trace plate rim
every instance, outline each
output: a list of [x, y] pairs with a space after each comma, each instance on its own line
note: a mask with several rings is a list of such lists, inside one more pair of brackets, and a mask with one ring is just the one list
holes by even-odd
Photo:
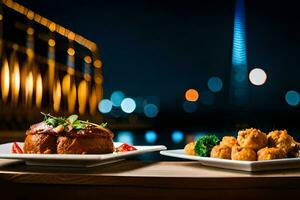
[[[99, 160], [118, 159], [124, 157], [146, 153], [159, 151], [168, 149], [167, 148], [167, 147], [163, 145], [147, 145], [149, 146], [134, 145], [138, 150], [137, 151], [133, 151], [118, 153], [112, 152], [114, 153], [102, 154], [22, 154], [4, 153], [0, 153], [0, 159], [10, 159], [29, 160], [73, 160], [92, 161]], [[9, 143], [4, 143], [0, 144], [0, 146], [13, 144], [13, 142], [7, 142]], [[114, 145], [118, 146], [124, 143], [120, 142], [114, 142]], [[23, 145], [23, 142], [16, 142], [20, 145]], [[146, 149], [139, 149], [140, 148], [148, 148]]]
[[276, 159], [270, 160], [254, 161], [250, 161], [234, 160], [224, 159], [207, 157], [195, 156], [191, 155], [187, 155], [181, 154], [183, 155], [172, 153], [175, 152], [184, 152], [184, 149], [173, 149], [171, 150], [162, 150], [161, 149], [160, 154], [165, 156], [174, 157], [182, 159], [191, 160], [201, 162], [212, 162], [216, 163], [216, 162], [220, 163], [233, 164], [237, 164], [252, 167], [254, 167], [258, 165], [276, 164], [281, 163], [279, 164], [291, 162], [298, 161], [300, 162], [300, 158], [292, 158]]

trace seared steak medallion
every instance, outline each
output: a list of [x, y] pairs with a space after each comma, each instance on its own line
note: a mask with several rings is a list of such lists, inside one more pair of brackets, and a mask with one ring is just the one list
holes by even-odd
[[[32, 125], [26, 132], [26, 138], [24, 144], [24, 153], [33, 154], [52, 154], [56, 153], [61, 154], [99, 154], [110, 153], [114, 152], [113, 137], [113, 133], [109, 130], [99, 125], [91, 123], [78, 120], [78, 122], [76, 115], [74, 120], [70, 122], [68, 119], [61, 118], [57, 118], [53, 117], [54, 120], [58, 119], [60, 123], [54, 123], [52, 124], [45, 121]], [[47, 115], [48, 118], [53, 116]]]
[[107, 129], [98, 126], [89, 125], [85, 129], [77, 130], [73, 129], [69, 131], [66, 131], [58, 137], [57, 152], [59, 154], [95, 154], [112, 153], [114, 150], [114, 148], [112, 139], [114, 134]]

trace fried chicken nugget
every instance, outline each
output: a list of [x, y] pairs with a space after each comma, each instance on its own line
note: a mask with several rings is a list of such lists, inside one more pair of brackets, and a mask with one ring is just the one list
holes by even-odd
[[258, 129], [251, 128], [249, 129], [241, 130], [238, 132], [238, 136], [237, 138], [238, 144], [242, 147], [254, 149], [256, 151], [267, 146], [268, 142], [267, 137], [267, 135]]
[[224, 145], [217, 145], [212, 148], [210, 157], [216, 158], [227, 159], [231, 159], [231, 147]]
[[268, 160], [279, 159], [286, 158], [286, 153], [283, 149], [279, 148], [272, 147], [270, 148], [266, 147], [262, 149], [261, 149], [257, 152], [258, 160]]
[[268, 145], [271, 147], [275, 147], [283, 149], [286, 153], [288, 153], [293, 150], [296, 145], [296, 143], [293, 138], [288, 134], [286, 130], [277, 130], [270, 132], [267, 136], [268, 141]]
[[257, 155], [255, 151], [251, 148], [243, 147], [237, 145], [232, 147], [231, 155], [231, 159], [233, 160], [237, 160], [252, 161], [256, 161], [257, 159]]
[[300, 158], [300, 143], [296, 142], [295, 143], [295, 148], [293, 148], [293, 150], [289, 152], [288, 156], [289, 155], [291, 157], [293, 157]]
[[186, 144], [184, 148], [184, 150], [185, 154], [190, 155], [196, 156], [198, 154], [195, 152], [195, 148], [196, 142], [192, 142], [187, 144]]
[[233, 136], [225, 136], [222, 138], [222, 142], [221, 140], [220, 145], [225, 146], [227, 146], [231, 148], [236, 145], [237, 145], [237, 139]]

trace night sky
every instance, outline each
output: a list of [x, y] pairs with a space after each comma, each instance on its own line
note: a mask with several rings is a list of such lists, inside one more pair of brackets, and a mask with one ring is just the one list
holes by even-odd
[[[136, 97], [156, 96], [160, 98], [162, 110], [182, 110], [182, 104], [185, 90], [189, 88], [197, 88], [201, 93], [208, 91], [207, 80], [212, 76], [219, 76], [223, 81], [223, 90], [215, 95], [215, 102], [211, 108], [229, 108], [228, 97], [231, 63], [233, 26], [235, 1], [208, 0], [204, 1], [82, 1], [59, 0], [44, 1], [25, 0], [19, 2], [40, 14], [96, 42], [100, 49], [103, 62], [104, 84], [104, 97], [109, 98], [112, 91], [121, 90], [129, 96]], [[300, 90], [299, 67], [300, 62], [299, 58], [300, 48], [299, 14], [295, 1], [250, 1], [246, 2], [246, 26], [248, 61], [248, 68], [260, 67], [266, 71], [268, 75], [267, 83], [259, 87], [250, 85], [251, 102], [249, 106], [255, 109], [287, 110], [292, 108], [285, 102], [284, 95], [289, 90]]]

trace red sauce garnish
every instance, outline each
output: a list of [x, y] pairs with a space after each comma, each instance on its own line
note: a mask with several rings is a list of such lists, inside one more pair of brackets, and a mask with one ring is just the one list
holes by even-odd
[[14, 153], [19, 154], [23, 154], [23, 151], [20, 147], [16, 142], [13, 142], [11, 152]]
[[125, 143], [121, 145], [117, 148], [116, 147], [116, 152], [125, 152], [137, 150], [135, 147]]

